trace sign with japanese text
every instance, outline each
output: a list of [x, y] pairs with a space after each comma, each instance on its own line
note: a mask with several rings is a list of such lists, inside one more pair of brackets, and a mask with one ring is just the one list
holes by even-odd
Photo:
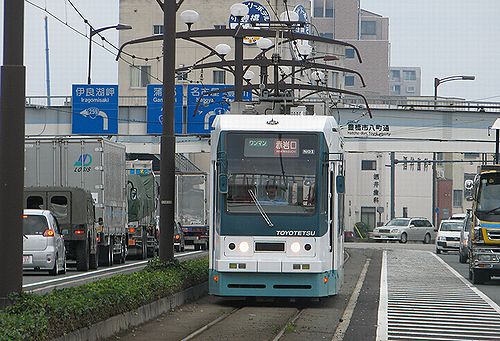
[[354, 136], [364, 136], [377, 137], [390, 136], [391, 134], [389, 125], [377, 124], [359, 124], [349, 123], [347, 128], [347, 135]]
[[303, 27], [299, 27], [295, 29], [295, 32], [300, 33], [307, 34], [311, 34], [311, 30], [309, 16], [305, 8], [301, 5], [297, 5], [298, 6], [295, 6], [294, 11], [298, 14], [299, 18], [298, 22], [303, 22], [307, 24]]
[[293, 157], [298, 157], [299, 143], [298, 139], [278, 139], [274, 141], [274, 156]]
[[[162, 133], [163, 113], [163, 89], [161, 84], [149, 84], [147, 87], [147, 133], [158, 135]], [[183, 116], [183, 85], [176, 85], [175, 90], [175, 100], [174, 123], [174, 134], [182, 134]]]
[[[252, 28], [250, 22], [259, 22], [261, 23], [270, 21], [270, 17], [269, 13], [265, 7], [257, 2], [253, 1], [244, 1], [243, 4], [249, 8], [249, 14], [242, 18], [240, 22], [244, 28]], [[244, 44], [251, 45], [257, 43], [255, 42], [261, 38], [259, 37], [244, 37]], [[233, 29], [236, 28], [239, 23], [237, 18], [231, 15], [229, 19], [229, 27]]]
[[[205, 85], [189, 84], [187, 90], [188, 90], [187, 97], [187, 134], [209, 135], [212, 129], [211, 126], [213, 121], [217, 115], [229, 113], [230, 109], [230, 104], [234, 99], [234, 91], [224, 92], [215, 92], [228, 86], [224, 85]], [[243, 94], [243, 100], [248, 101], [252, 99], [251, 92], [245, 91]]]
[[118, 85], [83, 85], [73, 84], [72, 89], [72, 134], [99, 135], [111, 135], [118, 134]]

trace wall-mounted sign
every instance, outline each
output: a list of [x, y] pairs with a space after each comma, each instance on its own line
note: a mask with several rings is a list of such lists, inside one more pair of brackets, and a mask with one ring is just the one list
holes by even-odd
[[354, 136], [366, 136], [375, 137], [390, 136], [391, 134], [389, 125], [375, 124], [359, 124], [350, 123], [348, 126], [347, 135]]
[[[241, 3], [246, 5], [249, 9], [249, 14], [241, 19], [241, 23], [244, 28], [252, 28], [250, 22], [259, 22], [261, 23], [270, 21], [270, 17], [269, 13], [265, 7], [257, 2], [253, 1], [245, 1]], [[244, 37], [244, 43], [249, 45], [255, 44], [260, 37]], [[238, 26], [238, 22], [237, 18], [231, 15], [229, 19], [229, 27], [233, 29]]]
[[[162, 134], [163, 110], [163, 89], [161, 84], [148, 84], [147, 89], [147, 134]], [[182, 85], [175, 85], [175, 100], [174, 123], [174, 134], [182, 134], [183, 114], [182, 116], [183, 110], [182, 106], [183, 102], [183, 90]]]
[[295, 6], [294, 11], [298, 14], [299, 18], [299, 22], [304, 22], [307, 24], [303, 27], [299, 27], [295, 29], [295, 32], [300, 33], [307, 34], [311, 34], [311, 30], [309, 16], [306, 9], [302, 5], [299, 5]]
[[72, 89], [72, 134], [99, 135], [113, 135], [118, 133], [118, 85], [83, 85], [73, 84]]

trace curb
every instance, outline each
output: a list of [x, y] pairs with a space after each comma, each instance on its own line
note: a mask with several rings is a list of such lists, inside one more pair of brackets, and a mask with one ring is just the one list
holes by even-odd
[[141, 307], [133, 311], [114, 316], [106, 320], [93, 325], [89, 327], [79, 329], [68, 334], [52, 340], [53, 341], [95, 341], [108, 338], [120, 332], [147, 322], [172, 309], [185, 303], [201, 297], [208, 293], [208, 281], [199, 285], [187, 289], [183, 291]]

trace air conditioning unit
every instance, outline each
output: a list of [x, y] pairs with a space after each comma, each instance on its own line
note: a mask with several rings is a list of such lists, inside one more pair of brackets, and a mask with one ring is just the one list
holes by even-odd
[[441, 178], [441, 179], [445, 177], [444, 172], [444, 170], [442, 169], [437, 169], [436, 172], [436, 176], [437, 178]]

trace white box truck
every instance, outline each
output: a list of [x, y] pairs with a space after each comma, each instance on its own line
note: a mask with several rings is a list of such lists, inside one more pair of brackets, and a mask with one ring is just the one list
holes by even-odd
[[[88, 245], [83, 243], [88, 249], [87, 254], [90, 259], [98, 259], [100, 265], [109, 265], [113, 263], [124, 263], [127, 253], [127, 230], [126, 163], [125, 146], [100, 137], [77, 137], [53, 138], [29, 138], [25, 140], [25, 166], [24, 175], [25, 187], [62, 187], [81, 188], [91, 193], [93, 199], [95, 210], [96, 235], [97, 243], [89, 240]], [[62, 231], [68, 235], [74, 231]], [[71, 240], [73, 236], [65, 236], [67, 240]], [[88, 239], [95, 238], [89, 234]], [[82, 270], [88, 267], [84, 264]], [[70, 260], [72, 255], [68, 254]], [[70, 203], [74, 205], [80, 203]]]

